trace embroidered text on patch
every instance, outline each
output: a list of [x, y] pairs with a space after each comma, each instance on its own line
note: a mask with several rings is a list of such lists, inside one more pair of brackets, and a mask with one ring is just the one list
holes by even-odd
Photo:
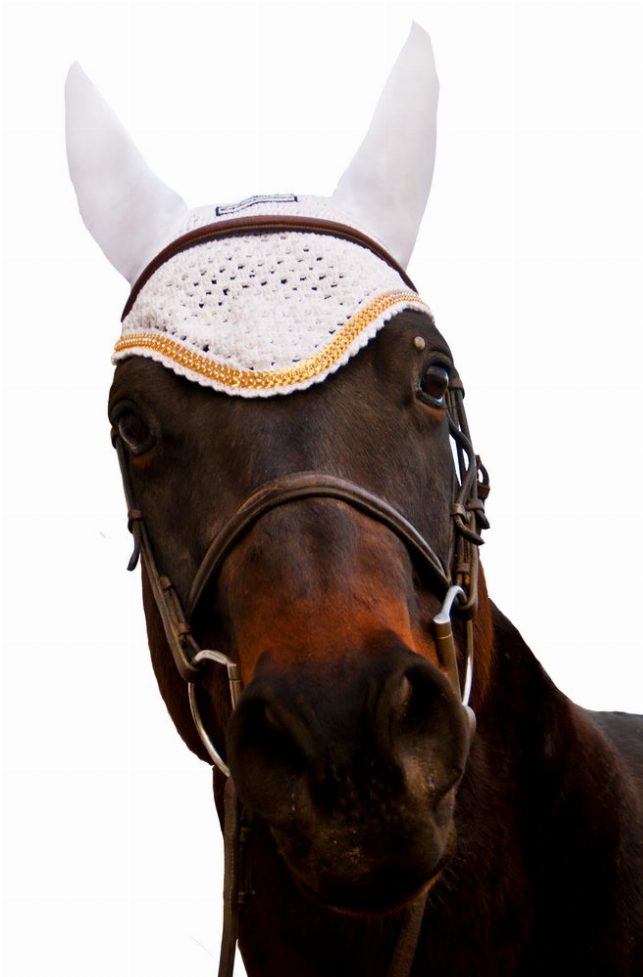
[[297, 202], [297, 196], [292, 194], [275, 194], [273, 195], [258, 195], [252, 196], [234, 204], [224, 205], [220, 205], [215, 208], [215, 213], [217, 217], [232, 216], [237, 214], [259, 204], [286, 203], [293, 203]]

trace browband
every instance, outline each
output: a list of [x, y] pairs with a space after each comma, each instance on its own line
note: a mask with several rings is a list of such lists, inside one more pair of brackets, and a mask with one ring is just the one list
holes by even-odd
[[418, 291], [404, 269], [399, 264], [378, 242], [349, 225], [324, 219], [293, 215], [288, 216], [259, 215], [220, 221], [197, 228], [179, 237], [165, 248], [147, 265], [134, 284], [124, 309], [121, 320], [128, 315], [141, 289], [157, 270], [170, 259], [184, 251], [217, 238], [253, 234], [296, 231], [322, 234], [350, 241], [369, 250], [396, 271], [411, 290]]

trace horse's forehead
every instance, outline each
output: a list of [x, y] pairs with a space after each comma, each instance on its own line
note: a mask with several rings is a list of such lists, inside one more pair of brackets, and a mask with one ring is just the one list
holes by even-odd
[[[401, 272], [369, 248], [353, 241], [312, 229], [255, 230], [202, 240], [165, 258], [135, 289], [123, 320], [123, 330], [113, 357], [115, 363], [133, 355], [151, 357], [185, 378], [228, 394], [246, 397], [265, 397], [304, 389], [323, 380], [344, 365], [377, 334], [384, 324], [405, 308], [425, 312], [429, 309], [401, 276]], [[280, 194], [279, 200], [260, 197], [232, 206], [200, 209], [195, 218], [197, 229], [215, 216], [209, 227], [242, 211], [244, 217], [265, 217], [272, 212], [289, 218], [300, 216], [339, 220], [342, 214], [327, 214], [328, 205], [319, 199]]]

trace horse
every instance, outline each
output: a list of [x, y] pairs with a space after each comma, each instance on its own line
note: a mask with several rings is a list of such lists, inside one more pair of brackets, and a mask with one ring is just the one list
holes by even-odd
[[232, 974], [237, 938], [249, 977], [280, 975], [476, 975], [528, 977], [545, 974], [634, 975], [643, 972], [643, 717], [583, 711], [557, 689], [521, 637], [490, 599], [479, 559], [490, 478], [475, 451], [464, 407], [464, 389], [450, 350], [405, 270], [429, 194], [434, 160], [438, 85], [429, 38], [415, 26], [379, 101], [370, 130], [330, 199], [274, 193], [192, 210], [152, 173], [87, 77], [75, 66], [67, 83], [69, 164], [83, 219], [107, 256], [132, 286], [115, 352], [109, 415], [135, 543], [130, 568], [142, 563], [143, 600], [153, 667], [167, 709], [187, 747], [213, 767], [215, 800], [225, 839], [224, 922], [220, 975]]

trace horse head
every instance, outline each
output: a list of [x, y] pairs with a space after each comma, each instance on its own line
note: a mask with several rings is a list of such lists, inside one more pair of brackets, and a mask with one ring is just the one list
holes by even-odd
[[389, 80], [363, 144], [330, 199], [283, 193], [250, 198], [238, 204], [191, 209], [153, 174], [89, 81], [76, 67], [68, 80], [68, 152], [83, 219], [107, 256], [133, 285], [114, 356], [116, 371], [108, 411], [122, 468], [130, 520], [143, 560], [144, 601], [151, 652], [159, 687], [178, 730], [195, 754], [215, 762], [218, 798], [229, 773], [241, 802], [265, 827], [301, 893], [318, 904], [351, 913], [388, 911], [415, 899], [436, 881], [454, 849], [456, 798], [476, 729], [468, 693], [475, 646], [471, 706], [482, 706], [490, 664], [490, 612], [477, 562], [486, 486], [463, 413], [463, 391], [451, 353], [405, 271], [426, 204], [433, 170], [437, 84], [429, 39], [415, 27]]

